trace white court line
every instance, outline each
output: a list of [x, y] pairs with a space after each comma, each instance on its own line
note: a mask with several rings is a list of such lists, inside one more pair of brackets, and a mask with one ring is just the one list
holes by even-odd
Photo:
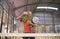
[[42, 36], [60, 36], [60, 32], [59, 34], [57, 33], [0, 33], [0, 36], [21, 36], [26, 37], [24, 36], [28, 37], [26, 36], [31, 37]]

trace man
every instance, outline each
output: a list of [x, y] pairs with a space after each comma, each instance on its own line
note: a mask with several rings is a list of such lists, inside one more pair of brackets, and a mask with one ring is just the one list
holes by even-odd
[[[26, 12], [25, 11], [22, 15], [17, 18], [18, 19], [24, 23], [24, 33], [34, 33], [34, 26], [37, 25], [33, 23], [32, 18], [33, 20], [32, 12], [30, 11]], [[25, 37], [22, 39], [30, 39], [28, 38], [32, 39], [36, 39], [33, 37]]]

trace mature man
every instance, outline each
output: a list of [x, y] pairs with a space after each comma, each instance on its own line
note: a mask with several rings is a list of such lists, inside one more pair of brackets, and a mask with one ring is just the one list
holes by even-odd
[[[22, 15], [17, 18], [19, 20], [23, 22], [24, 24], [24, 33], [34, 33], [34, 26], [37, 25], [33, 23], [32, 18], [33, 20], [32, 12], [30, 11], [26, 12], [25, 11]], [[36, 39], [33, 37], [25, 37], [22, 39]]]

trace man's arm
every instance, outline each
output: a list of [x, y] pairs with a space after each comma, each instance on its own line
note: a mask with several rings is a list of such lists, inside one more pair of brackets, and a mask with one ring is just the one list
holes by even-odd
[[37, 24], [30, 22], [31, 25], [36, 26], [37, 26]]
[[24, 15], [25, 14], [21, 14], [20, 16], [15, 19], [19, 20], [23, 20], [22, 19]]

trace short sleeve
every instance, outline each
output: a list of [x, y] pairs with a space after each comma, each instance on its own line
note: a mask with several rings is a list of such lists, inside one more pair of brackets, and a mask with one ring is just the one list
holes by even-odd
[[33, 22], [33, 16], [31, 16], [30, 19], [31, 22]]
[[27, 16], [24, 16], [22, 19], [23, 23], [24, 22], [27, 20]]

